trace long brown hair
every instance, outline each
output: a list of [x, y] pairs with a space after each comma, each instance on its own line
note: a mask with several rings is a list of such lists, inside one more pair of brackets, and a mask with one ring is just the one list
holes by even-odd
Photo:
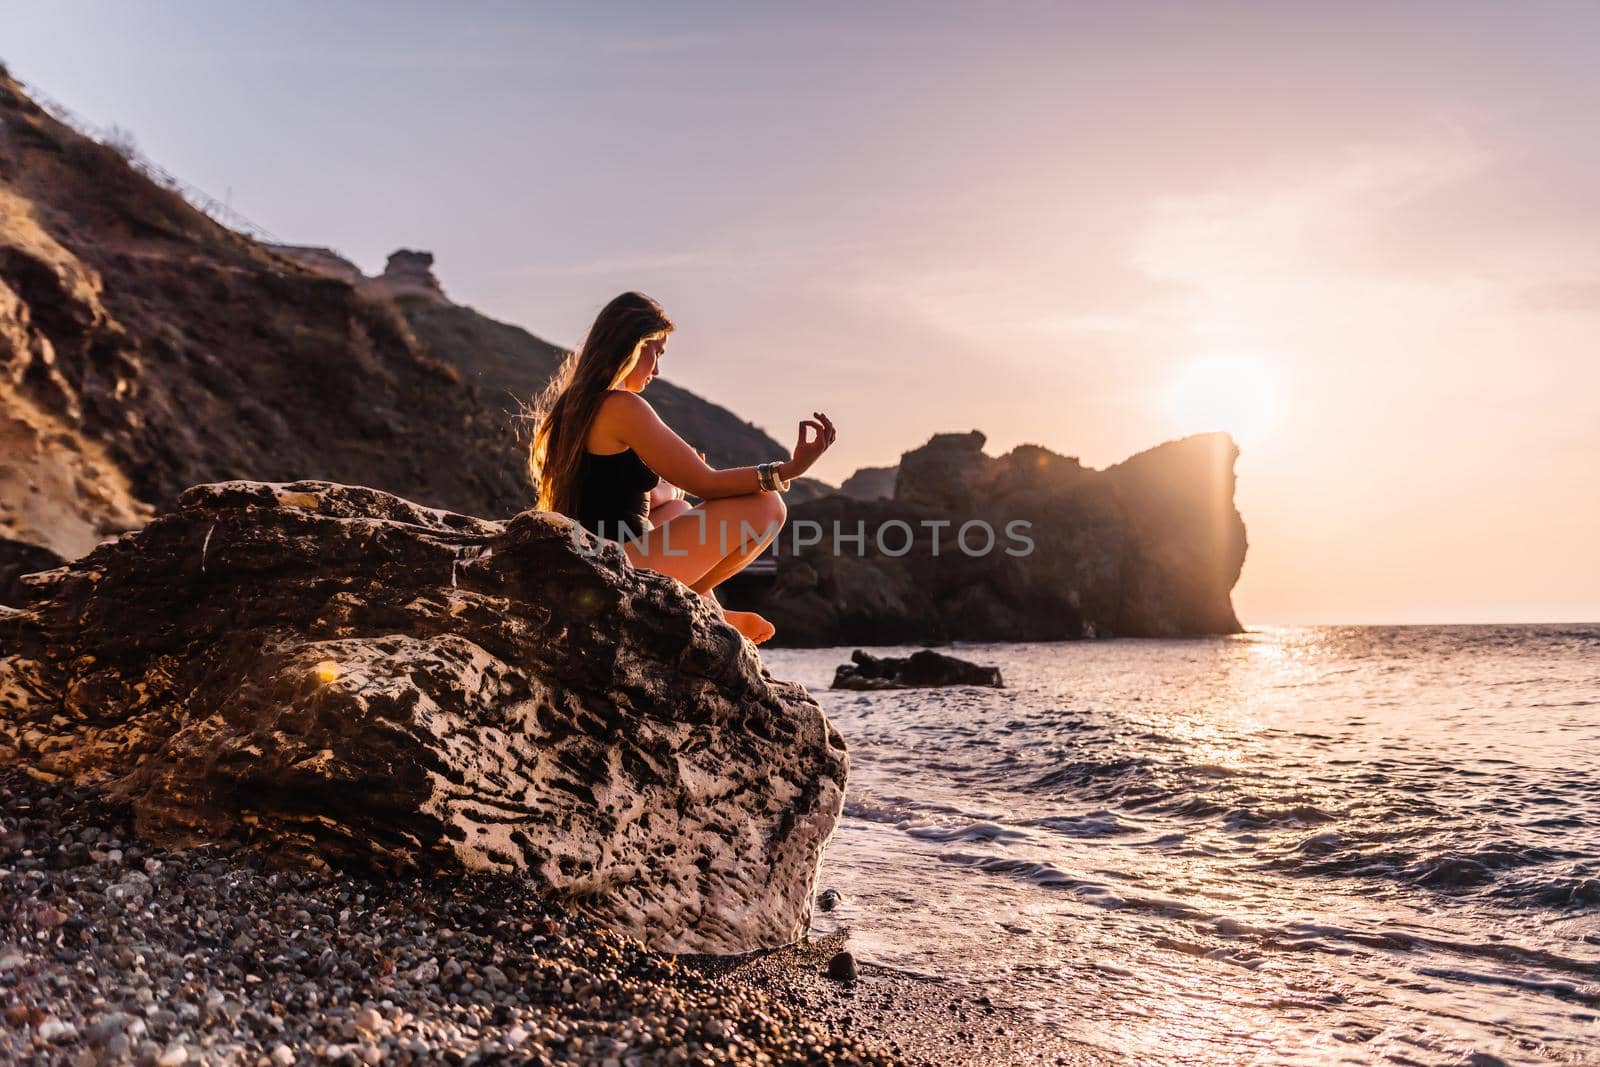
[[529, 416], [536, 424], [529, 448], [528, 472], [538, 492], [535, 508], [570, 515], [577, 505], [574, 483], [589, 429], [607, 391], [618, 386], [634, 368], [644, 342], [673, 331], [674, 325], [657, 302], [642, 293], [629, 291], [614, 298], [602, 308], [582, 345], [568, 356], [532, 406]]

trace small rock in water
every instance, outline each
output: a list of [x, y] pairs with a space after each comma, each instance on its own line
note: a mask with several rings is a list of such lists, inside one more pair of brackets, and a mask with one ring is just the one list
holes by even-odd
[[999, 668], [980, 665], [925, 649], [904, 658], [877, 657], [858, 649], [852, 652], [852, 662], [837, 667], [832, 688], [864, 690], [964, 685], [1004, 688]]
[[853, 982], [857, 980], [859, 973], [856, 961], [852, 953], [847, 950], [843, 950], [836, 954], [828, 963], [826, 973], [829, 978], [843, 982]]

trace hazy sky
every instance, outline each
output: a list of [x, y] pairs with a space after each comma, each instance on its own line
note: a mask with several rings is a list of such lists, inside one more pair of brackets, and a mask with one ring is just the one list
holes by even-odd
[[662, 372], [792, 442], [794, 422], [820, 407], [840, 426], [839, 442], [815, 473], [836, 482], [858, 466], [888, 464], [936, 431], [983, 429], [994, 453], [1031, 441], [1102, 466], [1192, 429], [1233, 428], [1243, 441], [1238, 498], [1252, 544], [1236, 600], [1245, 622], [1600, 620], [1600, 4], [791, 4], [787, 5], [8, 3], [0, 7], [0, 55], [15, 73], [96, 121], [128, 128], [146, 153], [289, 241], [330, 245], [374, 271], [396, 246], [431, 249], [450, 296], [564, 345], [576, 344], [600, 305], [624, 288], [652, 293], [678, 322]]

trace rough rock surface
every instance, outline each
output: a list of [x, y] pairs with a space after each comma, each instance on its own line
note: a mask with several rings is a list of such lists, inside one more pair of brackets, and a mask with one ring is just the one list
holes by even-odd
[[[1169, 442], [1098, 472], [1038, 446], [1019, 446], [1000, 458], [984, 454], [982, 433], [942, 434], [901, 457], [893, 500], [867, 501], [836, 495], [790, 508], [788, 526], [780, 537], [777, 578], [770, 588], [732, 606], [760, 611], [778, 627], [774, 643], [803, 646], [943, 643], [952, 640], [1055, 640], [1097, 636], [1174, 636], [1239, 632], [1230, 593], [1241, 571], [1246, 549], [1244, 524], [1233, 502], [1237, 448], [1227, 434], [1203, 434]], [[1011, 523], [1027, 523], [1012, 536]]]
[[977, 664], [930, 650], [920, 650], [907, 657], [877, 657], [858, 649], [852, 652], [852, 663], [838, 666], [831, 688], [860, 690], [969, 685], [1002, 688], [1003, 682], [998, 668]]
[[522, 873], [539, 890], [672, 951], [737, 952], [794, 941], [807, 929], [817, 862], [841, 808], [847, 761], [842, 741], [801, 686], [772, 679], [749, 644], [676, 581], [628, 566], [617, 545], [597, 541], [561, 517], [527, 511], [504, 525], [424, 508], [379, 491], [320, 483], [231, 483], [190, 488], [172, 512], [62, 568], [28, 579], [28, 609], [0, 611], [0, 759], [97, 787], [112, 799], [131, 802], [140, 832], [163, 845], [239, 840], [281, 857], [379, 874], [467, 869]]
[[25, 591], [20, 579], [25, 575], [54, 568], [62, 563], [61, 558], [47, 549], [25, 542], [0, 538], [0, 605], [16, 605], [22, 602]]

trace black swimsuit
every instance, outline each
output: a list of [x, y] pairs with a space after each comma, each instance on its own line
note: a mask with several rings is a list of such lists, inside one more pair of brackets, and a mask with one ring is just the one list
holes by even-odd
[[648, 529], [649, 493], [658, 483], [658, 476], [631, 448], [618, 453], [598, 454], [585, 451], [581, 456], [576, 479], [577, 499], [576, 519], [582, 526], [600, 536], [620, 541], [625, 535], [634, 538], [640, 537]]

